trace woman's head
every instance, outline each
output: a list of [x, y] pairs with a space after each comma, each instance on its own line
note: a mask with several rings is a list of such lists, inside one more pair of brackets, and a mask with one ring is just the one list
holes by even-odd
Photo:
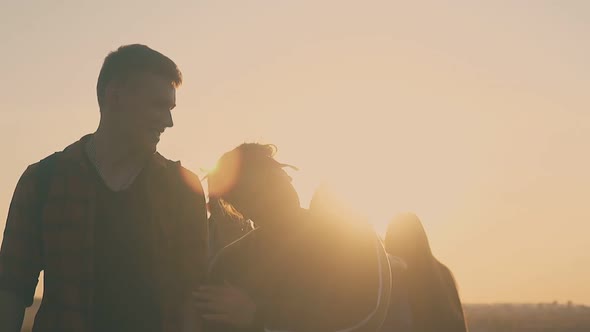
[[283, 169], [287, 165], [277, 162], [274, 158], [277, 148], [273, 145], [266, 145], [255, 143], [244, 143], [223, 155], [219, 160], [215, 169], [208, 176], [209, 194], [212, 198], [221, 200], [226, 208], [240, 214], [245, 218], [251, 220], [260, 225], [270, 220], [277, 221], [284, 216], [300, 208], [299, 198], [291, 182], [291, 178]]
[[431, 259], [432, 255], [427, 236], [422, 224], [417, 216], [411, 213], [405, 213], [395, 217], [389, 224], [385, 239], [385, 245], [387, 250], [390, 254], [404, 259], [409, 265], [413, 265], [416, 260]]

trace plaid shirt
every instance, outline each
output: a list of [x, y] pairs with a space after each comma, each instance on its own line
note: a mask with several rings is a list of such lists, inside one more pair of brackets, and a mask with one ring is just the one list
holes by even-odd
[[[84, 332], [92, 330], [94, 262], [93, 250], [96, 195], [96, 180], [85, 158], [84, 137], [56, 155], [53, 169], [49, 177], [47, 197], [40, 197], [38, 181], [39, 163], [29, 166], [18, 182], [10, 207], [0, 254], [0, 290], [9, 291], [19, 295], [30, 305], [32, 301], [40, 271], [44, 269], [44, 293], [42, 303], [35, 319], [34, 331]], [[197, 287], [204, 275], [207, 257], [207, 221], [204, 195], [198, 177], [181, 167], [179, 163], [168, 160], [156, 153], [144, 170], [148, 175], [148, 194], [156, 212], [154, 216], [160, 225], [162, 244], [162, 253], [168, 253], [165, 258], [172, 268], [168, 275], [165, 295], [161, 305], [163, 321], [162, 331], [176, 332], [180, 330], [182, 307], [191, 291]], [[40, 218], [36, 212], [41, 200], [45, 200]]]

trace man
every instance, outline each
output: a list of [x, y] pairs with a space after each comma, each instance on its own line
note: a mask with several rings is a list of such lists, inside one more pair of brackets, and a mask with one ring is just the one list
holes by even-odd
[[97, 81], [97, 94], [100, 111], [100, 123], [95, 133], [84, 137], [64, 150], [28, 167], [18, 182], [11, 204], [0, 254], [0, 332], [20, 332], [24, 309], [32, 303], [40, 271], [44, 270], [44, 293], [42, 303], [35, 320], [34, 331], [95, 331], [178, 331], [197, 328], [190, 305], [189, 295], [200, 283], [207, 260], [207, 226], [205, 200], [198, 178], [175, 162], [169, 161], [155, 151], [164, 130], [173, 126], [171, 111], [176, 105], [175, 92], [182, 81], [182, 74], [172, 60], [147, 46], [135, 44], [121, 47], [106, 57]]

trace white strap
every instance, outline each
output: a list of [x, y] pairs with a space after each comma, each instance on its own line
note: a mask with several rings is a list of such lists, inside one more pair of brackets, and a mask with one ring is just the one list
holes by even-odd
[[[378, 293], [374, 309], [368, 314], [368, 316], [354, 325], [346, 328], [335, 331], [333, 332], [351, 332], [361, 328], [369, 322], [375, 316], [382, 305], [389, 305], [389, 300], [388, 302], [391, 286], [391, 276], [389, 262], [379, 239], [377, 238], [375, 242], [375, 246], [378, 265], [379, 282]], [[296, 331], [275, 330], [264, 328], [264, 332], [294, 332]], [[387, 301], [383, 301], [383, 294], [386, 290]], [[384, 280], [383, 274], [386, 273], [390, 277], [386, 280]], [[384, 290], [388, 283], [390, 285]], [[385, 261], [385, 267], [383, 261]]]

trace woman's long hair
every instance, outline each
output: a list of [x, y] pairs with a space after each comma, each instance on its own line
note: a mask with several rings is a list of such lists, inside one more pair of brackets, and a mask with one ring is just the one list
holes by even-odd
[[432, 253], [427, 236], [422, 224], [415, 214], [402, 214], [393, 219], [388, 228], [385, 239], [385, 246], [388, 253], [404, 260], [407, 265], [407, 270], [402, 274], [401, 287], [407, 287], [413, 318], [414, 330], [421, 332], [439, 331], [450, 332], [458, 331], [465, 332], [466, 328], [462, 309], [454, 279], [449, 269], [435, 258]]

